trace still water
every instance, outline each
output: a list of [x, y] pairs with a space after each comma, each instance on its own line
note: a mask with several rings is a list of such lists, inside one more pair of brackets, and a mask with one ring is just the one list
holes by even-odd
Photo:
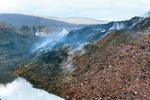
[[0, 84], [0, 100], [64, 100], [64, 99], [52, 94], [50, 94], [43, 90], [39, 89], [33, 88], [31, 84], [24, 79], [20, 78], [17, 78], [17, 79], [10, 83], [8, 83], [4, 85], [5, 84]]

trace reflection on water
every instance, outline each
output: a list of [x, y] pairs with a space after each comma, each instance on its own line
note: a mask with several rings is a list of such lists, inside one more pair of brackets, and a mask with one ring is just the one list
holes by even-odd
[[9, 72], [4, 71], [0, 71], [0, 84], [4, 84], [9, 83], [16, 79], [17, 77], [11, 73]]
[[61, 98], [54, 95], [48, 93], [43, 90], [33, 88], [31, 84], [24, 79], [20, 78], [18, 78], [11, 83], [5, 85], [1, 84], [0, 85], [0, 99], [3, 100], [65, 100]]

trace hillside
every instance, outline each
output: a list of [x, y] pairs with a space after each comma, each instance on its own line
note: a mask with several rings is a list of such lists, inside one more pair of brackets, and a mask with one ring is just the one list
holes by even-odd
[[[112, 34], [107, 36], [107, 37], [100, 41], [96, 44], [92, 45], [87, 45], [86, 48], [87, 52], [83, 55], [79, 56], [74, 59], [74, 65], [76, 69], [72, 72], [69, 76], [65, 77], [60, 85], [59, 90], [60, 95], [64, 96], [64, 97], [73, 99], [74, 98], [78, 100], [83, 99], [100, 99], [105, 100], [120, 99], [124, 99], [128, 100], [133, 99], [138, 99], [140, 98], [142, 100], [149, 99], [149, 91], [150, 91], [148, 87], [150, 86], [149, 81], [149, 70], [150, 72], [149, 65], [150, 65], [149, 61], [150, 57], [149, 58], [150, 43], [149, 45], [150, 36], [146, 35], [143, 35], [143, 33], [113, 33]], [[134, 36], [136, 34], [136, 37], [128, 37], [132, 35]]]
[[7, 28], [3, 28], [1, 29], [0, 30], [0, 83], [6, 82], [13, 81], [14, 77], [10, 71], [21, 64], [24, 63], [31, 54], [35, 44], [41, 41], [43, 41], [43, 38], [28, 36], [24, 36], [17, 33], [11, 29]]
[[149, 75], [150, 70], [149, 65], [150, 59], [149, 55], [150, 51], [150, 39], [149, 18], [139, 21], [134, 20], [125, 22], [128, 26], [129, 24], [132, 26], [131, 22], [137, 22], [135, 26], [112, 31], [103, 38], [99, 40], [95, 43], [91, 43], [84, 46], [85, 53], [80, 55], [80, 52], [75, 52], [75, 56], [71, 60], [69, 64], [70, 66], [64, 64], [68, 57], [70, 57], [68, 54], [68, 47], [64, 47], [59, 49], [53, 50], [55, 51], [42, 52], [38, 59], [39, 60], [33, 60], [29, 63], [23, 65], [19, 68], [16, 69], [14, 73], [19, 76], [23, 77], [30, 81], [35, 87], [43, 89], [51, 93], [54, 93], [65, 98], [69, 100], [83, 100], [81, 99], [90, 100], [109, 100], [118, 99], [120, 100], [125, 99], [129, 100], [134, 99], [138, 99], [143, 100], [150, 99], [150, 91], [149, 89], [150, 85], [149, 83], [150, 79]]
[[39, 31], [42, 31], [46, 33], [56, 33], [60, 32], [64, 29], [68, 30], [68, 31], [81, 28], [84, 25], [79, 25], [67, 23], [62, 21], [60, 21], [49, 19], [43, 17], [27, 15], [19, 14], [0, 14], [0, 27], [2, 23], [4, 25], [7, 27], [11, 28], [17, 32], [18, 33], [25, 35], [34, 35], [34, 33], [38, 30], [35, 28], [39, 27]]

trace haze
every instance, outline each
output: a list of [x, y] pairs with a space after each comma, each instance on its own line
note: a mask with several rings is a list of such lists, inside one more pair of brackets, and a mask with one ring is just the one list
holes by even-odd
[[44, 17], [48, 17], [52, 16], [57, 17], [87, 17], [95, 19], [104, 20], [121, 20], [128, 19], [134, 16], [142, 15], [147, 11], [150, 9], [150, 0], [0, 0], [0, 13], [17, 13], [33, 15], [39, 15]]

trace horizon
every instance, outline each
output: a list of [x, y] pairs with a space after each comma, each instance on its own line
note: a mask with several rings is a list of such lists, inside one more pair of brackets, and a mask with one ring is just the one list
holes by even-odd
[[[45, 16], [33, 14], [29, 14], [19, 13], [12, 13], [14, 12], [10, 13], [0, 13], [1, 14], [10, 14], [14, 15], [12, 14], [20, 15], [31, 16], [44, 18], [49, 19], [58, 18], [83, 18], [91, 20], [93, 20], [97, 21], [95, 20], [100, 21], [105, 21], [109, 22], [118, 21], [122, 21], [129, 20], [134, 17], [139, 17], [147, 13], [149, 11], [146, 12], [141, 15], [134, 15], [126, 19], [116, 20], [108, 20], [106, 19], [102, 20], [104, 19], [99, 19], [87, 17], [86, 16], [84, 17], [85, 16], [81, 17], [83, 16], [79, 17], [78, 16], [76, 17], [77, 16], [67, 17], [63, 17], [49, 16]], [[53, 19], [55, 20], [57, 19]]]
[[32, 15], [44, 17], [50, 17], [67, 18], [74, 17], [89, 18], [98, 20], [117, 21], [123, 20], [127, 20], [135, 16], [140, 16], [150, 10], [150, 1], [148, 0], [143, 0], [145, 1], [139, 0], [125, 0], [127, 1], [122, 0], [115, 2], [115, 0], [60, 0], [62, 1], [57, 0], [53, 1], [54, 0], [37, 0], [39, 1], [31, 0], [6, 0], [4, 1], [0, 1], [0, 13], [11, 13], [28, 15]]

